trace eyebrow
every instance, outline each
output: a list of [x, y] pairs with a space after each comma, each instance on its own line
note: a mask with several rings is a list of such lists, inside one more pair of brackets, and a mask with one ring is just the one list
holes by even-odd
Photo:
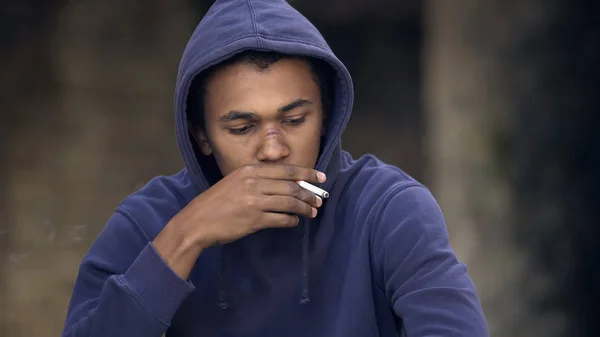
[[301, 107], [307, 106], [313, 104], [313, 102], [307, 99], [298, 99], [286, 105], [279, 108], [278, 111], [280, 113], [285, 113], [295, 109]]
[[[219, 118], [219, 121], [224, 122], [228, 122], [241, 119], [246, 120], [255, 120], [259, 119], [258, 115], [254, 112], [250, 111], [230, 111]], [[279, 114], [282, 114], [291, 111], [295, 109], [313, 104], [312, 100], [304, 99], [298, 99], [281, 107], [277, 110]]]

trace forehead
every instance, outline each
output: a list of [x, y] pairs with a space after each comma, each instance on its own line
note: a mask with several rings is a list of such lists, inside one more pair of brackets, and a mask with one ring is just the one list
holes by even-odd
[[219, 70], [213, 74], [206, 84], [206, 95], [205, 100], [207, 117], [215, 117], [230, 110], [256, 111], [258, 113], [276, 110], [280, 106], [301, 98], [318, 101], [320, 97], [319, 88], [308, 62], [302, 59], [289, 58], [280, 60], [271, 64], [267, 69], [262, 69], [252, 64], [242, 62], [233, 64]]

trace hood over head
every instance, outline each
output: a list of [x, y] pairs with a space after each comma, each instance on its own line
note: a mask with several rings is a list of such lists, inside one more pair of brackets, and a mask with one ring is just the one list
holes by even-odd
[[333, 74], [331, 86], [332, 98], [330, 109], [327, 113], [327, 128], [317, 163], [315, 168], [326, 173], [329, 179], [324, 185], [325, 189], [332, 184], [339, 166], [341, 151], [341, 136], [350, 117], [353, 103], [353, 86], [351, 76], [343, 64], [334, 54], [320, 33], [312, 23], [285, 1], [281, 0], [217, 0], [208, 11], [193, 33], [183, 53], [178, 72], [175, 96], [176, 132], [178, 145], [191, 179], [199, 193], [210, 187], [211, 183], [196, 151], [194, 141], [189, 132], [186, 112], [187, 108], [186, 103], [192, 81], [201, 72], [245, 50], [269, 51], [298, 56], [312, 57], [326, 61], [332, 68]]
[[[315, 58], [325, 61], [331, 68], [332, 75], [330, 89], [332, 95], [329, 111], [324, 111], [327, 116], [326, 131], [321, 143], [321, 151], [315, 168], [327, 174], [329, 180], [322, 186], [326, 190], [332, 186], [340, 167], [341, 157], [341, 136], [350, 117], [353, 104], [353, 84], [350, 74], [342, 63], [335, 55], [315, 26], [284, 0], [217, 0], [208, 11], [193, 33], [183, 53], [178, 72], [175, 97], [175, 119], [177, 141], [190, 177], [198, 192], [201, 193], [214, 183], [205, 158], [196, 149], [195, 142], [188, 128], [188, 119], [186, 115], [188, 93], [193, 80], [201, 72], [241, 52], [248, 50], [277, 52], [283, 54]], [[309, 225], [304, 220], [304, 233], [302, 239], [302, 303], [309, 302], [308, 276]], [[219, 305], [224, 309], [228, 307], [222, 282], [219, 285]], [[224, 252], [221, 248], [221, 281], [223, 278]]]

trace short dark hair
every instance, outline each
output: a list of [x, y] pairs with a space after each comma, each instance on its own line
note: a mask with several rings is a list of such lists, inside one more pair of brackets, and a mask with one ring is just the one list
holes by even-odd
[[230, 65], [240, 63], [252, 65], [259, 71], [265, 71], [273, 64], [282, 59], [289, 58], [302, 59], [307, 61], [312, 72], [315, 82], [319, 85], [323, 111], [323, 115], [327, 117], [331, 104], [332, 97], [331, 88], [331, 76], [332, 70], [326, 61], [315, 58], [290, 55], [269, 51], [265, 51], [248, 50], [239, 53], [224, 61], [202, 72], [194, 78], [190, 87], [187, 99], [187, 120], [196, 128], [204, 129], [205, 124], [204, 113], [204, 101], [206, 93], [206, 85], [213, 75], [218, 71]]

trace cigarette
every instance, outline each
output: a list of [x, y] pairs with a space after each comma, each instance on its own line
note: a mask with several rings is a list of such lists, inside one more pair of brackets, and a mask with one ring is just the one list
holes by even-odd
[[330, 194], [326, 191], [307, 182], [303, 181], [298, 181], [297, 183], [303, 188], [323, 198], [328, 198]]

